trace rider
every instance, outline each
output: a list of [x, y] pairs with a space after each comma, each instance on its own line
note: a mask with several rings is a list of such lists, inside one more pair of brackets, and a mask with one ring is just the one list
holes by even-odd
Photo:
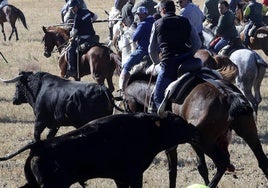
[[204, 25], [206, 26], [208, 24], [210, 29], [212, 29], [217, 25], [218, 21], [218, 20], [220, 16], [219, 12], [217, 8], [219, 0], [205, 0], [203, 10], [204, 15], [206, 20], [205, 19]]
[[77, 72], [76, 68], [77, 66], [75, 65], [79, 62], [76, 62], [77, 58], [76, 56], [77, 56], [76, 52], [79, 45], [84, 43], [87, 42], [92, 42], [95, 38], [95, 31], [93, 27], [92, 22], [96, 20], [97, 19], [97, 15], [87, 9], [83, 9], [79, 3], [78, 0], [75, 0], [70, 3], [70, 8], [73, 12], [75, 15], [74, 20], [74, 24], [70, 33], [71, 38], [72, 36], [72, 41], [70, 47], [68, 51], [68, 65], [67, 70], [66, 77], [75, 76]]
[[205, 18], [202, 11], [201, 11], [199, 7], [192, 3], [192, 0], [179, 0], [178, 2], [181, 9], [180, 11], [180, 15], [188, 19], [192, 26], [197, 32], [203, 44], [204, 38], [202, 33], [203, 27], [203, 25], [202, 24]]
[[0, 9], [3, 9], [1, 8], [8, 4], [8, 1], [6, 0], [0, 0]]
[[136, 15], [137, 14], [140, 20], [134, 33], [132, 37], [133, 38], [133, 42], [137, 42], [138, 47], [137, 45], [136, 51], [132, 53], [124, 65], [119, 79], [119, 87], [120, 91], [124, 91], [124, 90], [127, 85], [128, 81], [130, 77], [130, 73], [129, 73], [132, 67], [140, 62], [145, 55], [148, 55], [148, 48], [150, 35], [152, 26], [154, 21], [153, 17], [148, 15], [148, 9], [142, 6], [137, 9]]
[[[65, 0], [65, 5], [62, 7], [61, 12], [61, 18], [63, 23], [68, 22], [68, 21], [73, 19], [74, 16], [71, 10], [70, 9], [70, 3], [74, 0]], [[87, 7], [84, 1], [85, 0], [78, 0], [78, 1], [81, 6], [81, 7], [86, 9]]]
[[152, 14], [156, 13], [156, 9], [154, 7], [158, 4], [155, 1], [151, 0], [137, 0], [132, 10], [133, 14], [135, 14], [138, 8], [138, 7], [142, 6], [146, 7], [148, 11], [148, 15], [154, 15]]
[[217, 53], [232, 40], [238, 37], [238, 33], [235, 26], [235, 16], [233, 12], [229, 9], [229, 5], [227, 1], [223, 0], [221, 1], [220, 1], [218, 5], [218, 9], [221, 15], [219, 19], [218, 23], [215, 30], [215, 35], [220, 37], [220, 39], [216, 44], [213, 49], [215, 53]]
[[[177, 79], [178, 73], [178, 67], [184, 63], [188, 58], [192, 58], [195, 53], [201, 46], [201, 41], [195, 29], [193, 29], [188, 19], [181, 16], [177, 16], [174, 11], [176, 11], [174, 2], [171, 0], [162, 0], [160, 6], [160, 11], [162, 18], [158, 19], [153, 25], [148, 51], [152, 61], [155, 65], [160, 62], [161, 68], [157, 78], [153, 99], [155, 106], [153, 106], [153, 112], [155, 107], [158, 109], [164, 97], [164, 92], [167, 86], [173, 81]], [[158, 53], [160, 47], [160, 56]]]
[[128, 1], [123, 7], [121, 13], [122, 18], [122, 22], [125, 26], [130, 27], [134, 20], [134, 16], [132, 12], [132, 9], [134, 5], [135, 1], [136, 0], [128, 0]]
[[264, 25], [263, 20], [263, 14], [264, 16], [267, 11], [267, 8], [260, 3], [256, 2], [256, 0], [251, 0], [249, 4], [246, 7], [243, 13], [245, 19], [249, 20], [247, 25], [245, 27], [244, 33], [244, 37], [245, 37], [243, 42], [246, 47], [248, 47], [250, 40], [249, 42], [250, 37], [250, 33], [249, 33], [252, 28], [255, 32], [255, 28], [256, 29]]

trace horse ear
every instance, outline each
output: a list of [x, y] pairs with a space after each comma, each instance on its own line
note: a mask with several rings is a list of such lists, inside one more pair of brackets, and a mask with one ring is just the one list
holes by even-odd
[[44, 26], [42, 26], [42, 28], [45, 34], [46, 33], [47, 33], [46, 27]]

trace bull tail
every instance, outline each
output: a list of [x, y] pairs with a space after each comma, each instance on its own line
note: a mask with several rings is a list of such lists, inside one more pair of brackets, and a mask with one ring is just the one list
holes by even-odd
[[33, 142], [31, 143], [30, 143], [23, 147], [17, 151], [13, 153], [8, 155], [9, 156], [2, 157], [1, 156], [0, 161], [5, 161], [10, 159], [23, 152], [29, 149], [33, 149], [32, 148], [37, 145], [35, 144], [38, 142]]

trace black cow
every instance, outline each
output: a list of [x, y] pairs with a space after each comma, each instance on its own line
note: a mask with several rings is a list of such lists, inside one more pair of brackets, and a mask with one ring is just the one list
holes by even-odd
[[134, 114], [120, 114], [108, 116], [91, 121], [84, 126], [80, 128], [63, 135], [46, 140], [40, 140], [26, 146], [8, 157], [0, 158], [0, 160], [7, 160], [28, 149], [32, 149], [25, 163], [25, 174], [27, 181], [25, 187], [66, 188], [77, 182], [83, 182], [93, 178], [109, 178], [113, 179], [118, 187], [129, 187], [142, 188], [143, 173], [149, 166], [156, 155], [160, 152], [176, 145], [188, 142], [193, 143], [198, 143], [199, 138], [199, 134], [196, 128], [178, 116], [170, 115], [162, 119], [158, 116], [150, 114], [140, 113]]
[[43, 72], [39, 72], [35, 73], [31, 72], [21, 72], [18, 77], [8, 80], [0, 79], [7, 83], [16, 82], [17, 80], [16, 91], [12, 104], [19, 105], [23, 103], [28, 103], [32, 106], [35, 116], [35, 125], [34, 136], [35, 140], [39, 140], [41, 134], [46, 127], [50, 129], [49, 133], [46, 137], [50, 138], [55, 136], [60, 126], [73, 126], [77, 128], [94, 119], [112, 114], [114, 105], [113, 97], [110, 91], [104, 86], [98, 85], [95, 83], [89, 83], [72, 81], [60, 78], [60, 77]]

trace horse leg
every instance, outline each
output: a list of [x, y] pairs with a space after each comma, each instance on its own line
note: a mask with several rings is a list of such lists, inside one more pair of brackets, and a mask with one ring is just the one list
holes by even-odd
[[112, 78], [113, 74], [114, 73], [107, 75], [107, 77], [106, 78], [109, 90], [112, 92], [115, 90]]
[[[250, 102], [255, 113], [257, 113], [258, 104], [252, 93], [251, 88], [253, 85], [255, 79], [242, 78], [242, 79], [240, 78], [237, 83], [238, 86], [246, 97]], [[243, 79], [243, 83], [242, 81]]]
[[[261, 93], [260, 91], [261, 83], [265, 75], [266, 69], [266, 67], [261, 65], [259, 65], [258, 68], [258, 75], [255, 82], [254, 87], [254, 91], [255, 97], [257, 104], [257, 109], [258, 111], [258, 106], [259, 104], [262, 100]], [[257, 115], [257, 112], [256, 113]]]
[[268, 160], [263, 150], [258, 136], [257, 129], [254, 119], [253, 115], [243, 115], [245, 116], [240, 116], [235, 125], [233, 126], [232, 126], [237, 135], [243, 138], [250, 148], [256, 157], [258, 162], [259, 168], [261, 168], [267, 179], [268, 175]]
[[11, 25], [12, 29], [12, 31], [9, 37], [9, 39], [10, 41], [12, 37], [14, 32], [15, 32], [16, 37], [16, 41], [20, 40], [18, 38], [18, 36], [17, 29], [15, 25]]
[[177, 146], [174, 147], [169, 149], [165, 151], [165, 153], [167, 157], [168, 161], [169, 175], [169, 188], [175, 188], [176, 186], [177, 169], [177, 162], [178, 164], [177, 155]]
[[203, 147], [200, 145], [202, 147], [201, 150], [205, 151], [205, 152], [213, 161], [217, 169], [216, 173], [208, 185], [208, 187], [213, 188], [217, 187], [218, 184], [225, 172], [227, 168], [230, 163], [229, 156], [224, 152], [215, 144], [211, 144], [207, 143], [208, 144], [202, 145], [206, 147]]
[[6, 41], [6, 37], [4, 29], [4, 25], [5, 24], [1, 23], [2, 31], [4, 39], [4, 41]]
[[210, 184], [209, 183], [208, 173], [208, 169], [206, 164], [204, 152], [199, 149], [199, 148], [194, 145], [192, 145], [192, 147], [196, 153], [197, 155], [197, 160], [198, 166], [197, 166], [199, 173], [203, 179], [206, 185]]

